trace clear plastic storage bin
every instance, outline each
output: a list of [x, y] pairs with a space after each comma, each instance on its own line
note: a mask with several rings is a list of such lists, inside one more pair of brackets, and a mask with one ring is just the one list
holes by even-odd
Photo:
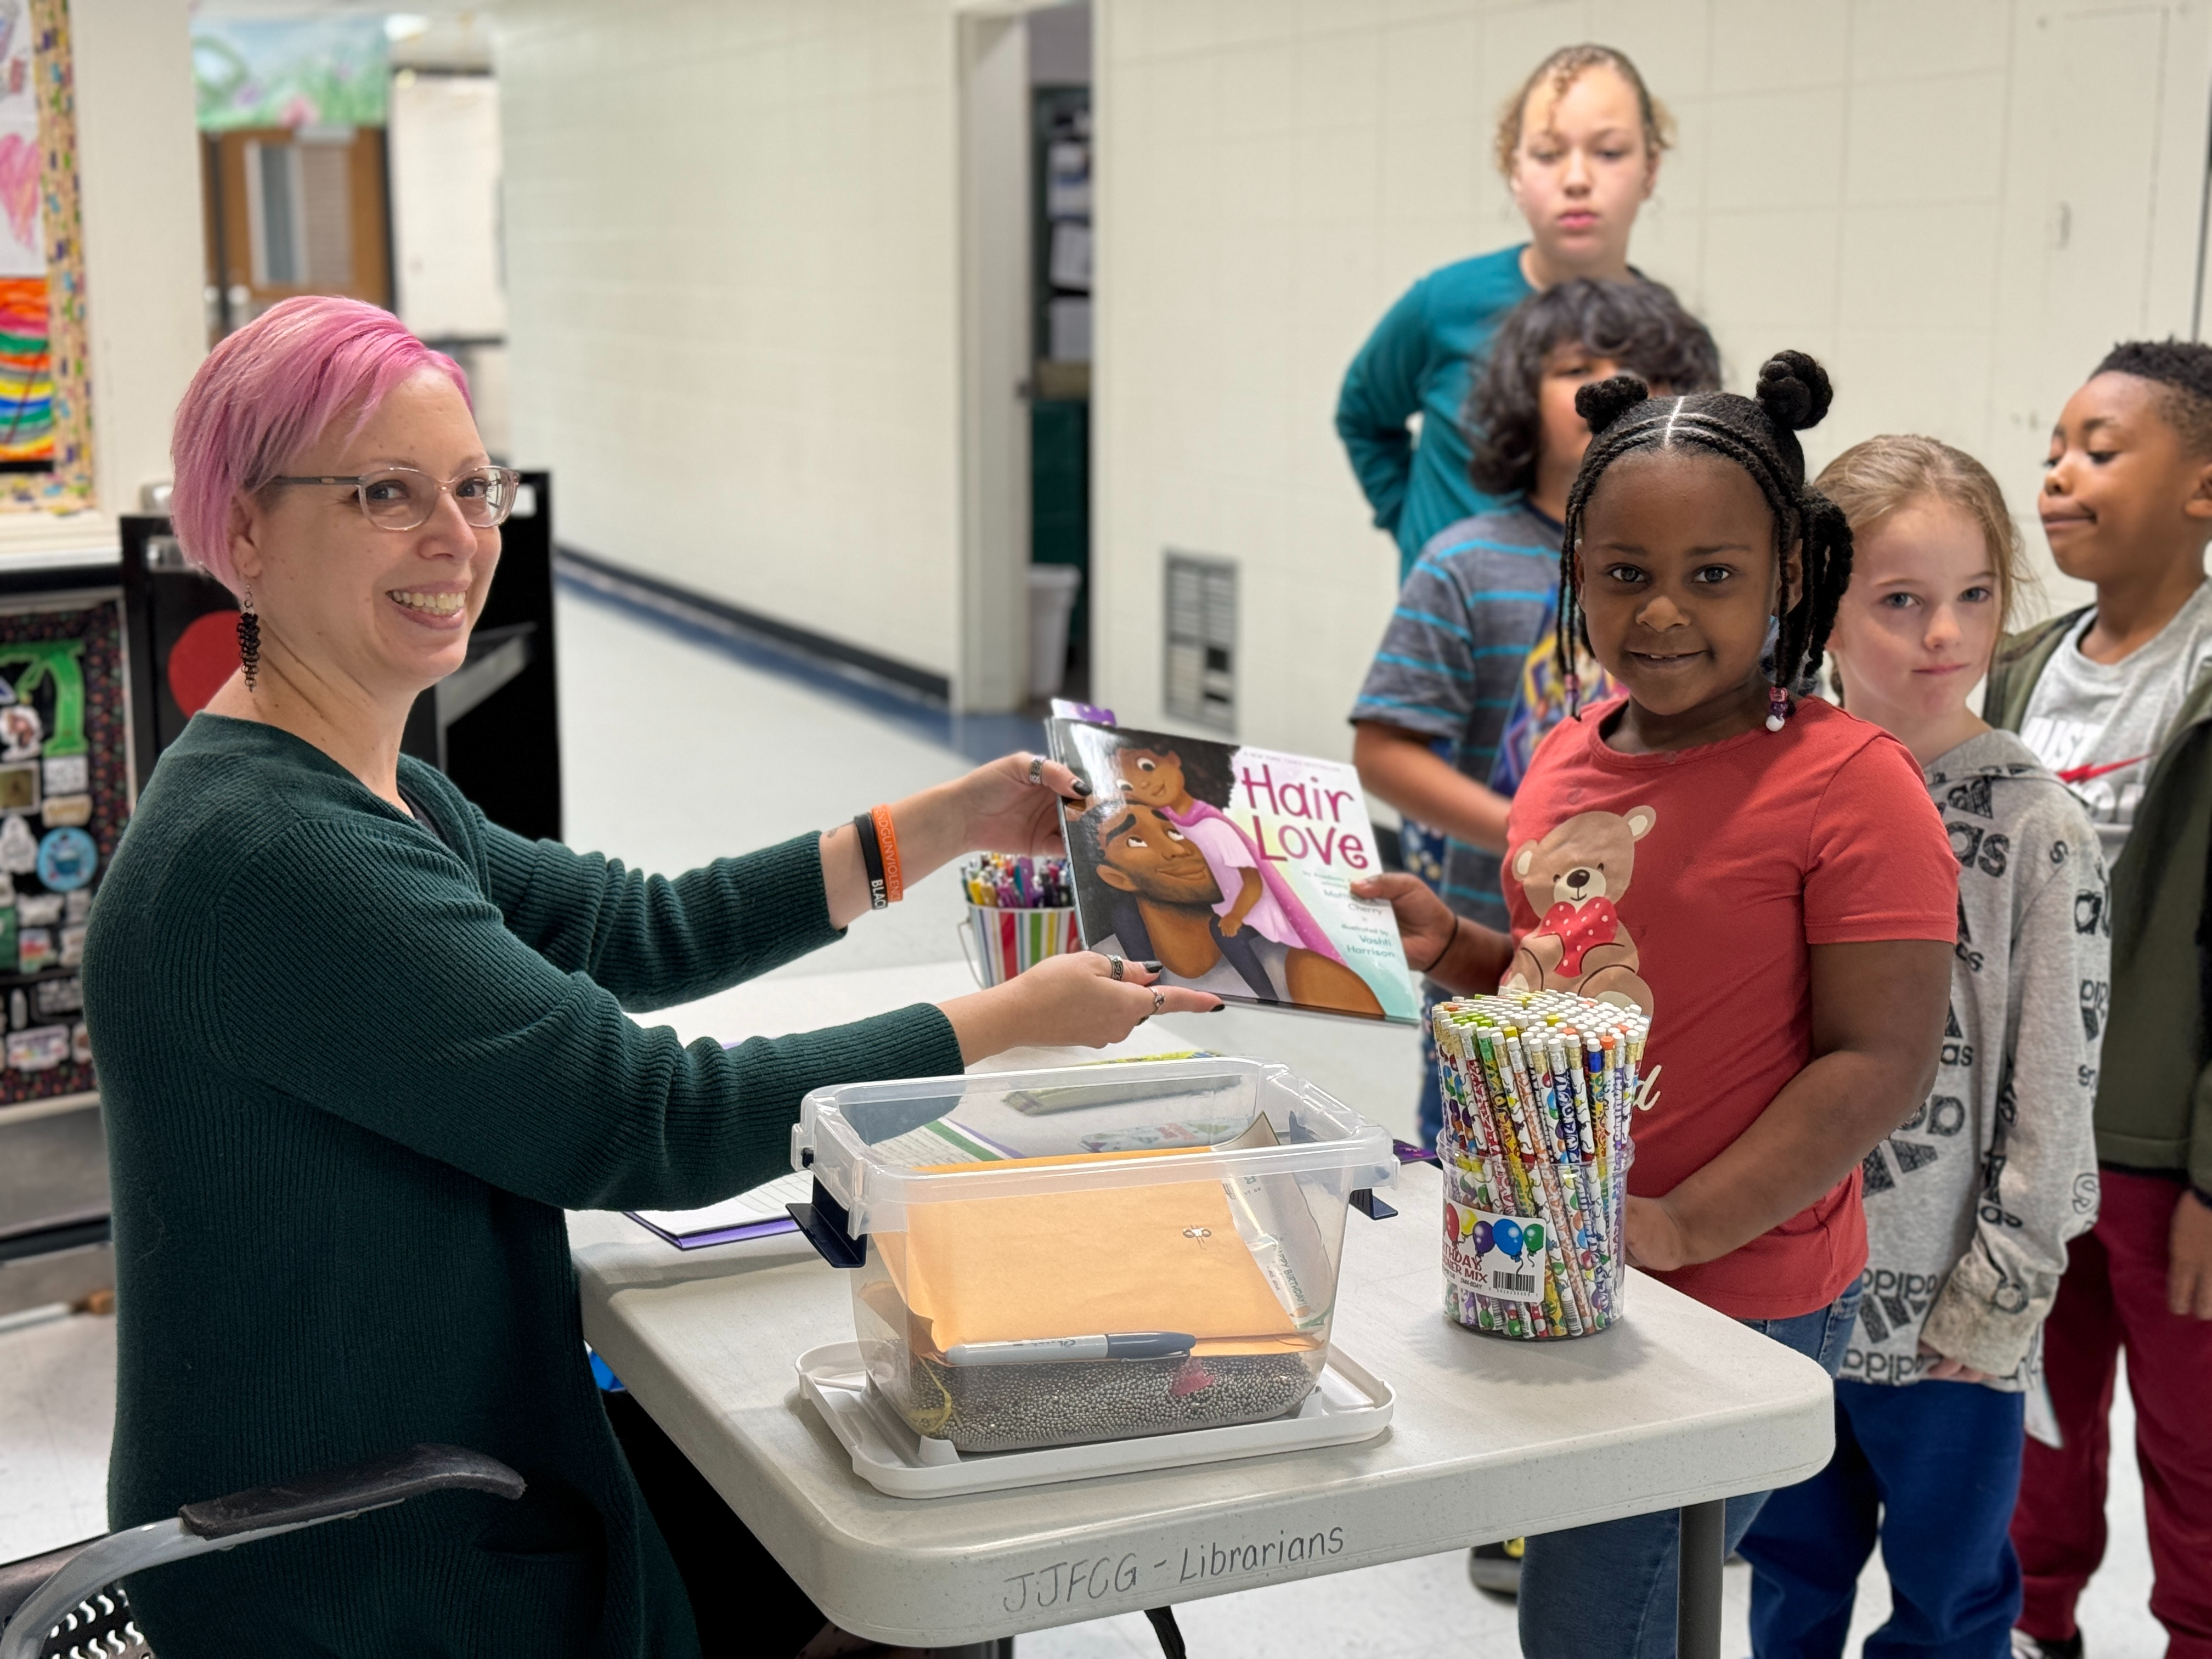
[[871, 1381], [918, 1434], [948, 1441], [962, 1453], [1060, 1445], [1255, 1421], [1296, 1409], [1321, 1376], [1327, 1358], [1348, 1200], [1356, 1191], [1392, 1184], [1398, 1168], [1387, 1133], [1279, 1065], [1212, 1057], [848, 1085], [810, 1093], [793, 1133], [793, 1164], [815, 1175], [815, 1205], [801, 1219], [823, 1255], [851, 1268], [854, 1326]]

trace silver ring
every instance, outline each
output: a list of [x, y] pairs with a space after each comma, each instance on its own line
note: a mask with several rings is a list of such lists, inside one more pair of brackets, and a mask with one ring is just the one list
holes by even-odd
[[1124, 977], [1125, 963], [1123, 958], [1116, 955], [1109, 957], [1109, 977], [1115, 981], [1121, 981]]
[[1152, 1012], [1156, 1014], [1164, 1011], [1164, 994], [1155, 988], [1152, 991]]
[[1029, 782], [1033, 786], [1042, 785], [1042, 769], [1045, 762], [1042, 757], [1032, 757], [1029, 770]]

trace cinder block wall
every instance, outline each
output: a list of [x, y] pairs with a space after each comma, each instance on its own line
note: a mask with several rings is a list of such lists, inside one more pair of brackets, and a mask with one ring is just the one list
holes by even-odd
[[[1970, 449], [1997, 471], [2039, 561], [2049, 562], [2032, 509], [2049, 426], [2064, 398], [2116, 337], [2190, 332], [2196, 293], [2212, 18], [2202, 6], [1988, 0], [1571, 0], [1529, 5], [1462, 0], [1105, 0], [1099, 13], [1096, 603], [1104, 696], [1127, 720], [1160, 719], [1162, 550], [1169, 546], [1233, 557], [1241, 567], [1240, 736], [1322, 754], [1349, 753], [1345, 715], [1390, 605], [1398, 562], [1389, 538], [1373, 528], [1330, 424], [1340, 376], [1370, 326], [1406, 286], [1438, 264], [1521, 240], [1524, 230], [1487, 158], [1497, 107], [1534, 63], [1557, 45], [1593, 38], [1627, 49], [1680, 120], [1680, 141], [1640, 222], [1632, 255], [1714, 325], [1736, 390], [1777, 346], [1806, 348], [1827, 362], [1840, 388], [1833, 413], [1808, 444], [1814, 463], [1876, 431], [1924, 431]], [[2049, 603], [2078, 604], [2081, 589], [2054, 579]]]
[[596, 554], [926, 670], [951, 676], [958, 663], [959, 499], [955, 51], [946, 0], [518, 1], [498, 14], [515, 456], [556, 472], [561, 538]]

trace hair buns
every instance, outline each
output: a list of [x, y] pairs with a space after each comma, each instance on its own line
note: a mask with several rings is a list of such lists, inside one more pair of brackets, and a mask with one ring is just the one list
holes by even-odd
[[1784, 349], [1772, 356], [1761, 367], [1753, 398], [1779, 431], [1799, 431], [1816, 426], [1829, 410], [1833, 393], [1828, 375], [1817, 361], [1803, 352]]
[[1644, 381], [1632, 375], [1622, 375], [1584, 385], [1576, 392], [1575, 409], [1584, 418], [1593, 435], [1602, 433], [1628, 410], [1648, 399], [1650, 391]]

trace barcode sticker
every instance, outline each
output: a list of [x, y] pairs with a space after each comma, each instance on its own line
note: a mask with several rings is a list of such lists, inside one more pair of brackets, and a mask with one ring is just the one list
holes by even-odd
[[1447, 1275], [1457, 1288], [1493, 1298], [1534, 1304], [1541, 1301], [1547, 1225], [1540, 1218], [1510, 1216], [1446, 1200], [1444, 1206], [1444, 1264]]

